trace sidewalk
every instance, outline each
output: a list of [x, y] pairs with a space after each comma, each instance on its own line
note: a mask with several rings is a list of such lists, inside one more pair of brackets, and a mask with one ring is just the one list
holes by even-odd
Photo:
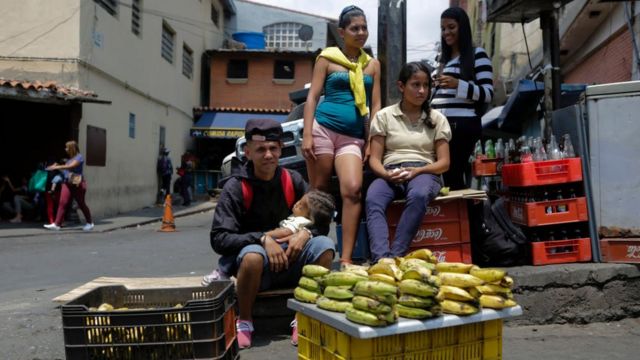
[[[141, 209], [115, 215], [111, 217], [99, 219], [95, 221], [95, 226], [92, 232], [107, 232], [119, 229], [161, 221], [164, 213], [164, 207], [161, 205], [153, 205]], [[54, 231], [48, 230], [43, 227], [44, 223], [38, 222], [26, 222], [19, 224], [13, 224], [6, 222], [0, 222], [0, 238], [24, 237], [29, 236], [51, 235]], [[215, 208], [216, 202], [212, 200], [205, 201], [195, 201], [189, 206], [173, 205], [173, 214], [175, 218], [185, 216], [204, 211], [209, 211]], [[82, 229], [84, 222], [63, 227], [60, 231], [54, 233], [83, 233]]]

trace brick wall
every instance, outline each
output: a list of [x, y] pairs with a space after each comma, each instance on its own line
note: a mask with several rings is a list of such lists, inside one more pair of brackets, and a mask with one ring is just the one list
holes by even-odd
[[[211, 83], [210, 102], [209, 107], [240, 107], [282, 109], [290, 110], [292, 103], [289, 99], [289, 93], [303, 88], [305, 84], [311, 82], [313, 58], [306, 56], [301, 58], [294, 55], [277, 56], [272, 54], [239, 53], [231, 54], [217, 54], [213, 57], [211, 67]], [[227, 81], [227, 64], [229, 59], [248, 59], [248, 81], [243, 84], [232, 84]], [[295, 81], [291, 84], [275, 84], [273, 80], [274, 64], [275, 60], [295, 60]]]
[[633, 59], [632, 50], [632, 40], [628, 28], [623, 29], [625, 30], [613, 36], [597, 50], [587, 57], [579, 64], [570, 71], [564, 75], [564, 83], [575, 83], [598, 84], [627, 81], [632, 80], [632, 63]]

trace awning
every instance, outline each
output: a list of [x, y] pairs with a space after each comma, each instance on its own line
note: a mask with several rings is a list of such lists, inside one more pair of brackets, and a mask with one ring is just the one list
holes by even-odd
[[[494, 112], [491, 111], [483, 116], [482, 123], [483, 128], [497, 128], [508, 132], [517, 133], [521, 132], [522, 123], [536, 112], [539, 103], [544, 93], [544, 83], [525, 79], [519, 81], [517, 86], [509, 97], [505, 105]], [[576, 103], [586, 87], [584, 84], [561, 84], [561, 99], [559, 108], [565, 107]]]
[[244, 113], [215, 111], [204, 112], [201, 117], [190, 130], [191, 137], [202, 138], [238, 138], [244, 136], [245, 123], [251, 119], [272, 119], [281, 123], [286, 120], [287, 114]]

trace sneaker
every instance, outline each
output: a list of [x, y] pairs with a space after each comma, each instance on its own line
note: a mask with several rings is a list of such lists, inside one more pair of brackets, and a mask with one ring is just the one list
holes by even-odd
[[90, 231], [94, 228], [94, 224], [92, 223], [88, 223], [81, 229], [84, 231]]
[[59, 231], [62, 228], [54, 223], [50, 223], [52, 224], [46, 224], [45, 223], [44, 228], [51, 230]]
[[291, 322], [290, 326], [292, 327], [291, 344], [295, 346], [299, 345], [298, 344], [298, 337], [297, 320], [295, 319]]
[[236, 323], [237, 339], [239, 348], [242, 349], [249, 348], [251, 345], [252, 332], [254, 331], [253, 325], [251, 321], [241, 320], [237, 320]]
[[229, 275], [225, 273], [218, 269], [214, 269], [210, 274], [204, 275], [201, 281], [201, 285], [205, 287], [211, 284], [212, 282], [220, 280], [229, 280]]

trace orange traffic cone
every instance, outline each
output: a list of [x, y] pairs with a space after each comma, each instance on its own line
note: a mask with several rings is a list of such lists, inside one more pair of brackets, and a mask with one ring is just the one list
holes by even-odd
[[161, 227], [159, 231], [164, 232], [174, 232], [176, 231], [174, 219], [172, 211], [172, 202], [170, 194], [168, 194], [165, 199], [164, 208], [164, 215], [163, 215]]

